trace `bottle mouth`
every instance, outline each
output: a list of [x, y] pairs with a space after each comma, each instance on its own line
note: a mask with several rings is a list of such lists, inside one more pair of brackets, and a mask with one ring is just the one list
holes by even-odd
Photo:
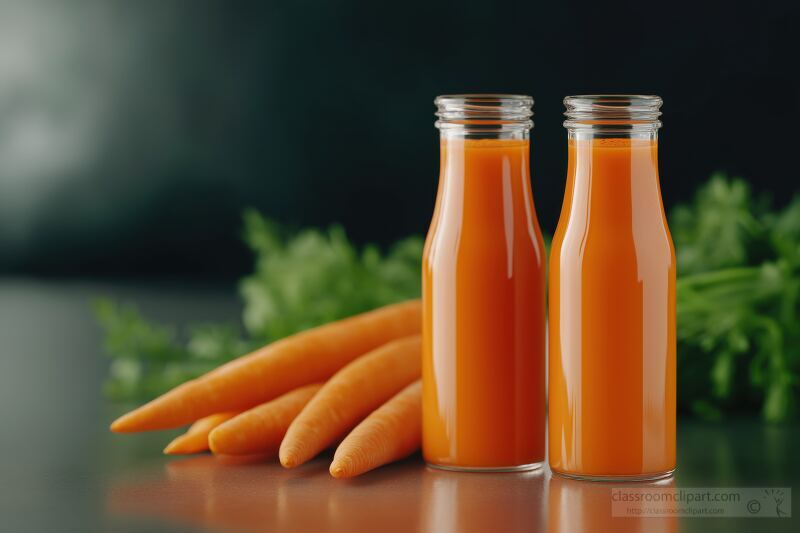
[[438, 96], [433, 102], [437, 107], [436, 115], [438, 119], [435, 124], [438, 129], [449, 129], [464, 128], [476, 131], [501, 131], [513, 129], [517, 130], [522, 129], [528, 130], [533, 127], [532, 116], [533, 98], [526, 95], [504, 94], [455, 94]]
[[658, 129], [661, 125], [659, 118], [661, 114], [660, 109], [663, 102], [659, 96], [653, 95], [586, 95], [568, 96], [563, 101], [566, 108], [564, 126], [569, 129], [576, 130], [597, 128], [606, 131], [641, 131]]

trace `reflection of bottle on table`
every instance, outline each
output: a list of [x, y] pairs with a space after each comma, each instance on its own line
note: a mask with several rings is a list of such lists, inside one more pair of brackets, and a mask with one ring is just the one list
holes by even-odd
[[427, 467], [423, 473], [420, 493], [422, 498], [420, 531], [440, 533], [465, 533], [539, 531], [544, 529], [545, 496], [544, 471], [524, 472], [511, 474], [489, 473], [478, 475], [448, 472]]
[[611, 483], [595, 483], [571, 479], [556, 475], [549, 478], [547, 495], [548, 503], [547, 520], [548, 524], [547, 533], [570, 533], [574, 532], [591, 533], [631, 533], [635, 532], [660, 533], [676, 533], [679, 529], [679, 521], [674, 512], [678, 509], [675, 502], [666, 501], [657, 503], [639, 504], [633, 507], [652, 509], [661, 513], [660, 517], [648, 517], [644, 515], [613, 516], [612, 511], [612, 491], [630, 489], [667, 488], [675, 488], [674, 479], [638, 484], [634, 486]]

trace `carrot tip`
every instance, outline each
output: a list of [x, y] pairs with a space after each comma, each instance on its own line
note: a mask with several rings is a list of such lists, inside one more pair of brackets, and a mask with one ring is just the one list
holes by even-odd
[[218, 446], [216, 442], [215, 434], [215, 430], [211, 430], [213, 431], [209, 434], [208, 439], [209, 450], [216, 455], [217, 454], [219, 454]]
[[174, 440], [171, 442], [164, 448], [163, 453], [166, 455], [177, 455], [181, 454], [181, 451], [177, 449], [178, 447], [178, 443]]
[[130, 433], [140, 431], [142, 430], [137, 423], [135, 414], [136, 414], [138, 410], [134, 410], [119, 417], [111, 423], [110, 428], [111, 431], [117, 433]]
[[290, 455], [284, 454], [279, 454], [279, 460], [282, 466], [286, 468], [294, 468], [299, 464], [295, 457]]
[[110, 425], [110, 431], [117, 433], [121, 433], [125, 432], [125, 425], [124, 416], [113, 421]]

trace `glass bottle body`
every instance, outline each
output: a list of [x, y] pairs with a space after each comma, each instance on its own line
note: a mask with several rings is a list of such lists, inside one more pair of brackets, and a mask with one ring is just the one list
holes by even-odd
[[521, 470], [539, 466], [544, 458], [544, 413], [545, 262], [542, 238], [534, 208], [530, 182], [528, 126], [513, 118], [506, 125], [475, 130], [476, 124], [441, 125], [441, 164], [436, 206], [423, 256], [423, 455], [428, 464], [439, 467], [468, 470]]
[[[587, 112], [587, 116], [570, 117], [568, 97], [568, 167], [566, 191], [560, 219], [552, 244], [550, 258], [549, 301], [549, 458], [552, 471], [578, 477], [609, 479], [652, 479], [667, 476], [675, 469], [676, 352], [675, 313], [675, 254], [662, 203], [659, 184], [657, 146], [658, 121], [650, 115], [638, 118], [629, 108], [638, 104], [622, 104], [623, 110]], [[657, 118], [659, 99], [637, 105], [654, 106]]]

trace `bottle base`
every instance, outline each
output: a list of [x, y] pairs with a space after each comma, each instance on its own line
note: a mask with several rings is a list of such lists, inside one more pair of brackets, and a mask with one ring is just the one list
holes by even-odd
[[602, 475], [578, 474], [568, 473], [556, 470], [551, 467], [551, 472], [556, 475], [566, 478], [575, 480], [597, 482], [648, 482], [664, 480], [674, 476], [675, 468], [668, 471], [654, 473], [650, 473], [629, 475]]
[[455, 472], [484, 473], [508, 473], [534, 471], [542, 468], [544, 464], [544, 460], [539, 462], [512, 466], [486, 467], [456, 466], [450, 465], [442, 465], [425, 462], [428, 467], [439, 470]]

